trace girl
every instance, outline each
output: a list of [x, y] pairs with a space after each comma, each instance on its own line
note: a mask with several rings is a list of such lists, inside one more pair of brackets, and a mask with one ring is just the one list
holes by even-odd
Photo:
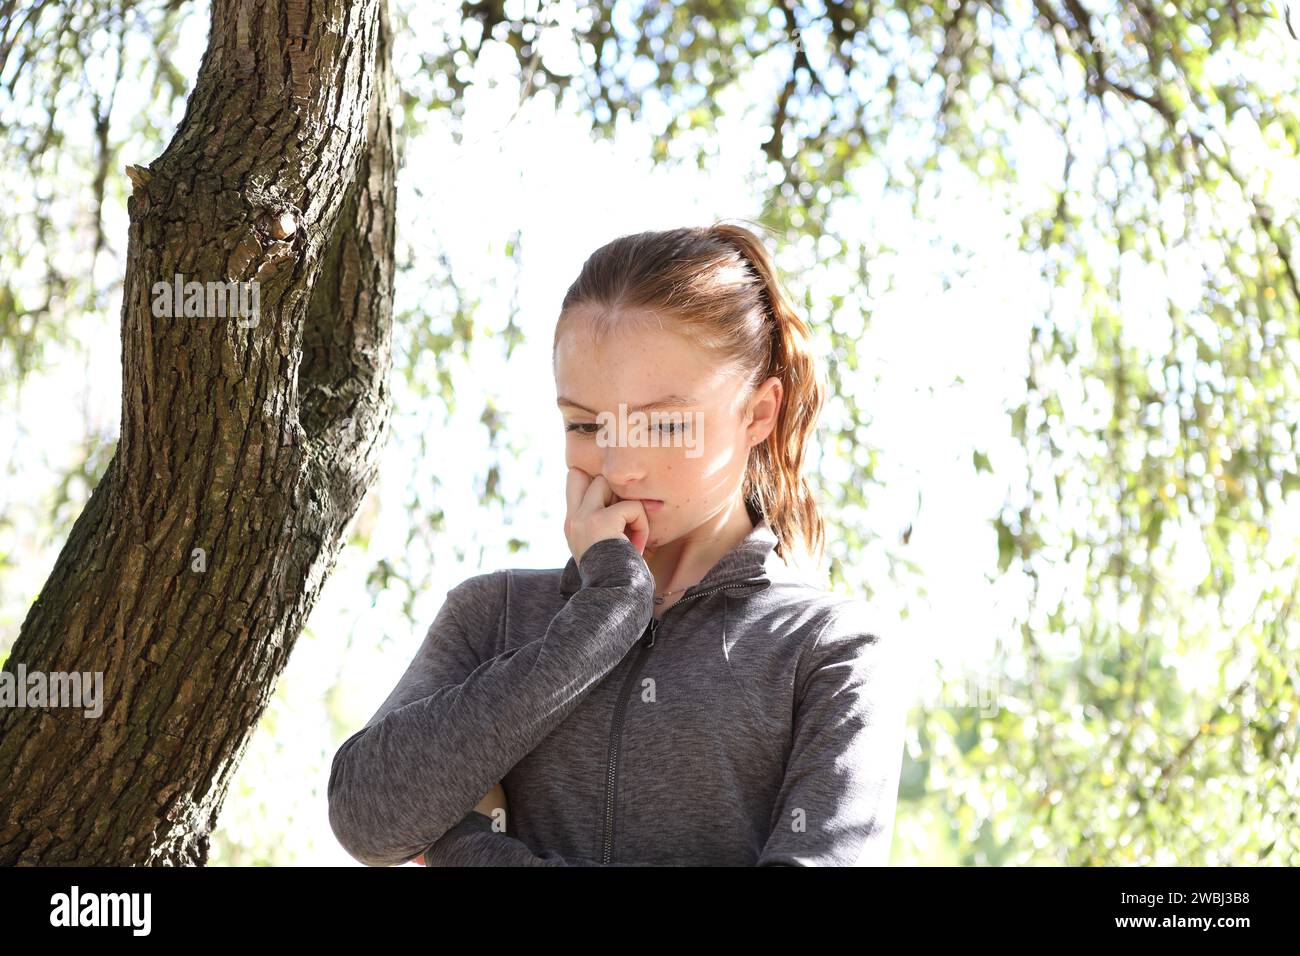
[[816, 588], [794, 571], [794, 555], [824, 550], [822, 520], [800, 469], [824, 397], [807, 344], [808, 329], [779, 283], [763, 243], [744, 227], [716, 223], [618, 238], [593, 253], [564, 298], [554, 337], [553, 366], [569, 464], [565, 535], [572, 556], [563, 570], [508, 569], [473, 576], [452, 589], [409, 668], [370, 722], [339, 746], [328, 783], [330, 825], [343, 847], [363, 864], [394, 865], [422, 856], [426, 865], [850, 865], [887, 863], [896, 804], [907, 697], [894, 642], [869, 627], [866, 604]]

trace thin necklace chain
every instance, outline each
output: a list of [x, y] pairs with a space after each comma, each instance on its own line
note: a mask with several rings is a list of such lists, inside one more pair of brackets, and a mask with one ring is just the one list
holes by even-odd
[[686, 587], [662, 592], [656, 592], [654, 598], [654, 603], [657, 605], [662, 605], [667, 596], [687, 590], [690, 586]]

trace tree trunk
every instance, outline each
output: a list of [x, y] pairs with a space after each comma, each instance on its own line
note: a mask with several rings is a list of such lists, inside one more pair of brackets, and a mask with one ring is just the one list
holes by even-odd
[[[0, 864], [201, 865], [230, 780], [374, 474], [389, 418], [395, 177], [391, 105], [391, 41], [384, 0], [213, 0], [210, 40], [184, 119], [164, 154], [148, 168], [128, 167], [133, 190], [122, 318], [123, 403], [119, 444], [20, 631], [5, 670], [103, 673], [102, 717], [85, 717], [80, 707], [0, 708]], [[180, 273], [186, 281], [256, 280], [261, 291], [257, 317], [156, 317], [153, 286]]]

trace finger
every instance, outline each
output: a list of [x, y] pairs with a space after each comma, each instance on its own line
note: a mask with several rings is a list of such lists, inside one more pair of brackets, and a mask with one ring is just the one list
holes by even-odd
[[587, 514], [597, 511], [608, 506], [613, 503], [615, 496], [610, 485], [603, 475], [598, 475], [593, 478], [584, 495], [580, 509], [582, 513]]
[[623, 533], [634, 546], [639, 554], [643, 554], [645, 545], [649, 536], [649, 526], [644, 507], [639, 500], [623, 501], [610, 510], [617, 510], [625, 523]]
[[566, 494], [568, 519], [571, 520], [577, 513], [591, 480], [589, 475], [579, 468], [571, 466], [568, 470], [566, 478]]

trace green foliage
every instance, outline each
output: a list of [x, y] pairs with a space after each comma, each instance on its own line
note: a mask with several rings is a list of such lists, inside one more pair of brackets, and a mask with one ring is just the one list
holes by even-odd
[[[43, 363], [47, 343], [66, 339], [71, 318], [84, 312], [104, 312], [121, 288], [125, 230], [105, 225], [123, 221], [127, 185], [121, 167], [157, 153], [193, 80], [193, 64], [176, 64], [179, 23], [195, 5], [185, 0], [91, 0], [83, 4], [45, 2], [0, 4], [0, 166], [9, 174], [0, 179], [0, 366], [0, 384], [15, 388]], [[114, 109], [124, 84], [147, 103], [145, 109]]]

